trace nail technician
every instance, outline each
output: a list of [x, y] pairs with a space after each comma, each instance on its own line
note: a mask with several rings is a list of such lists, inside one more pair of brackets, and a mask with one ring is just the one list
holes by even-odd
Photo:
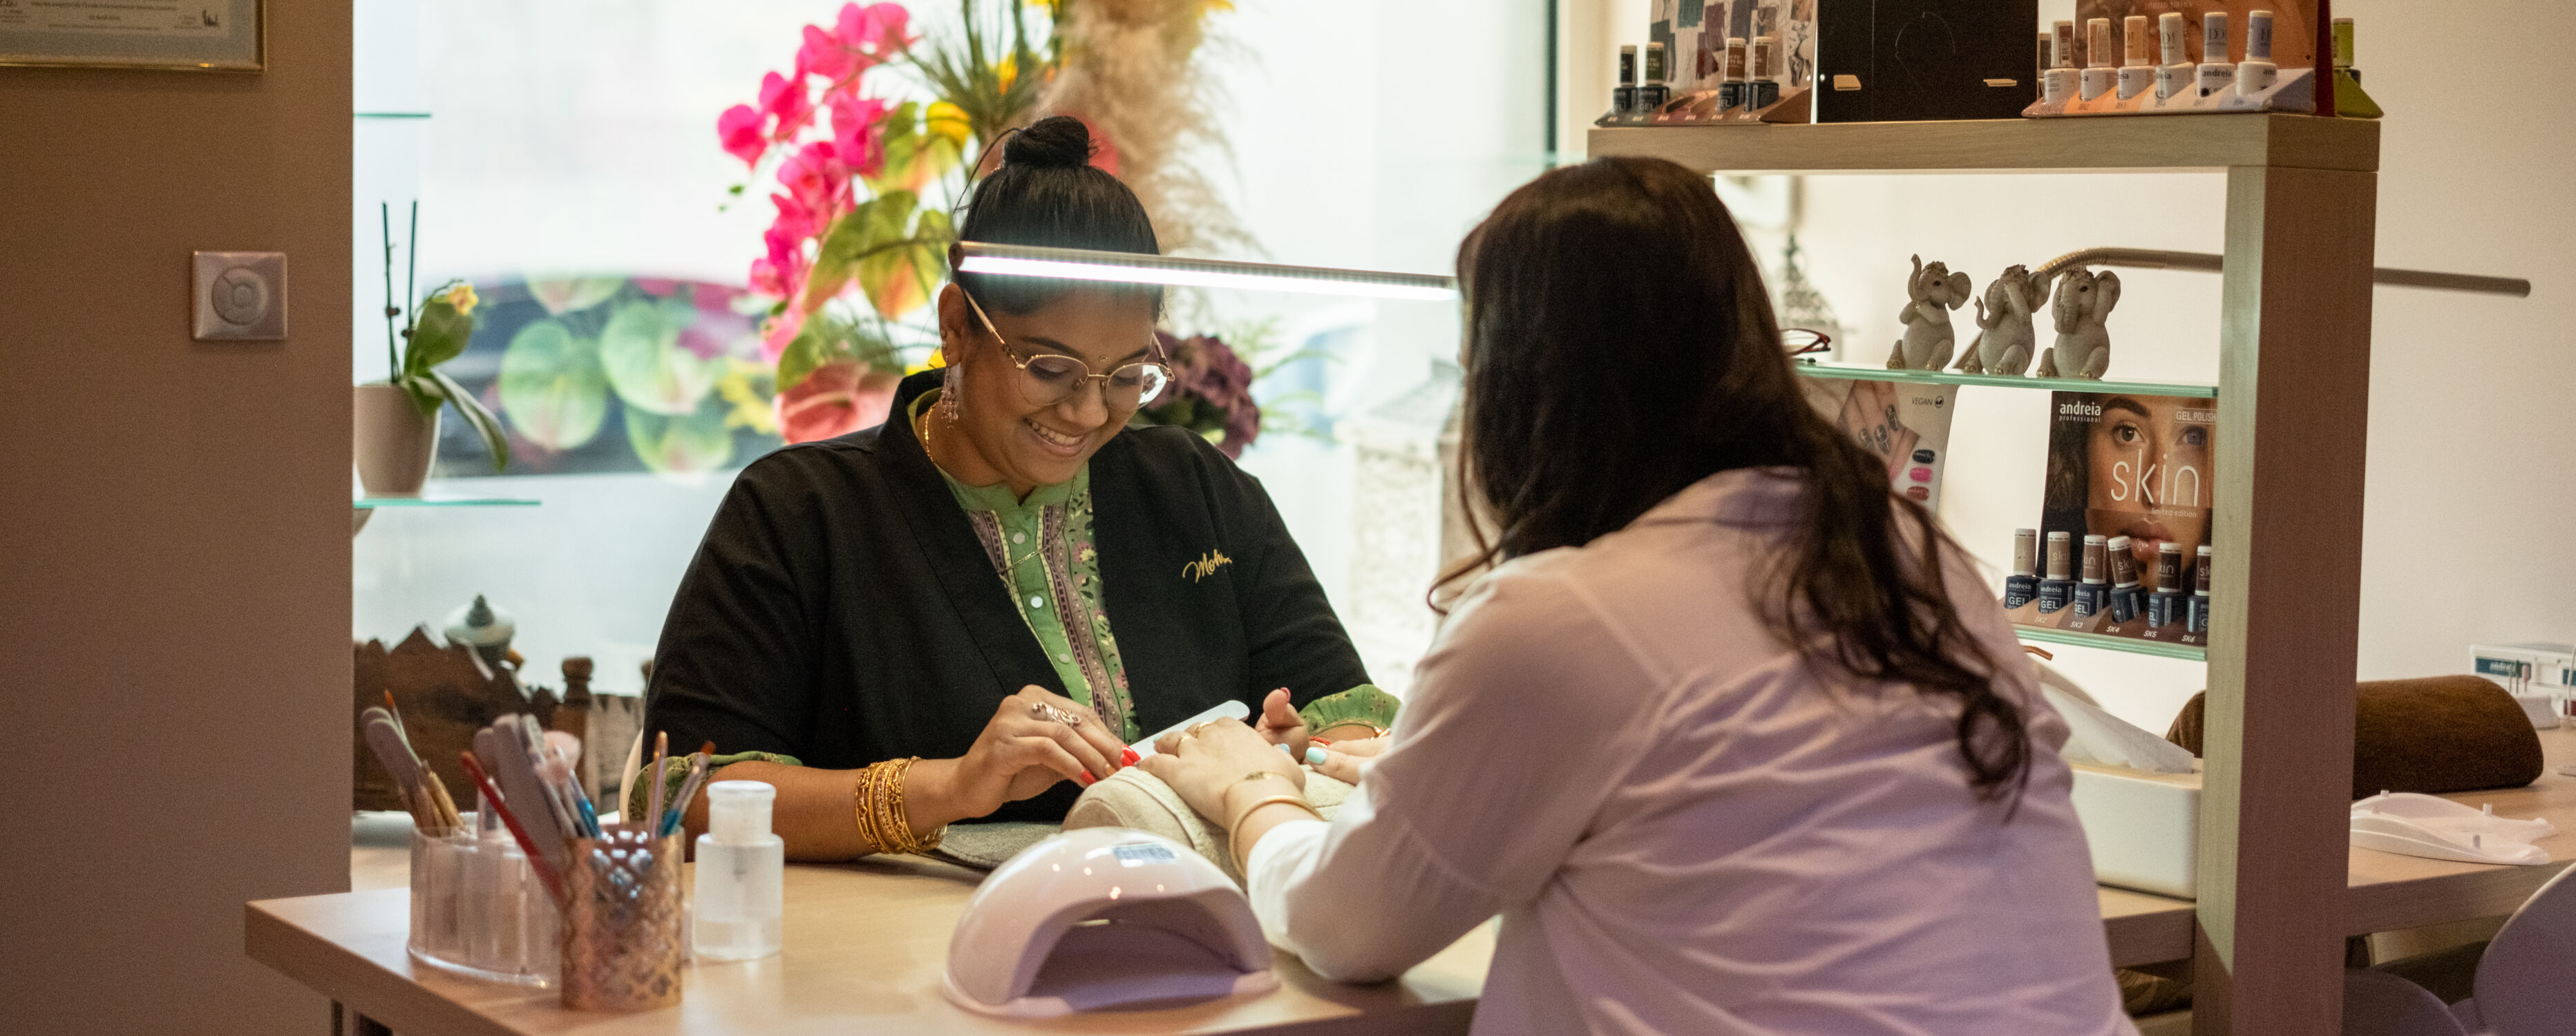
[[[1234, 698], [1258, 711], [1262, 736], [1302, 751], [1309, 719], [1392, 721], [1392, 701], [1373, 689], [1348, 638], [1264, 489], [1202, 438], [1182, 428], [1125, 426], [1173, 374], [1156, 343], [1159, 287], [960, 273], [937, 297], [944, 366], [903, 380], [884, 426], [777, 450], [743, 469], [723, 501], [677, 591], [655, 657], [644, 725], [682, 751], [712, 740], [723, 778], [774, 784], [774, 820], [792, 858], [829, 859], [933, 849], [945, 824], [975, 818], [1060, 820], [1078, 791], [1073, 779], [1114, 773], [1128, 742]], [[1156, 254], [1159, 246], [1143, 206], [1123, 183], [1089, 164], [1093, 146], [1080, 120], [1055, 116], [1005, 138], [1001, 164], [975, 184], [959, 233], [963, 240]]]
[[1328, 824], [1305, 806], [1301, 772], [1246, 726], [1226, 720], [1169, 736], [1143, 766], [1230, 833], [1269, 938], [1337, 980], [1396, 976], [1497, 913], [1503, 921], [1474, 1022], [1475, 1033], [1868, 1034], [1985, 1033], [2133, 1034], [2111, 975], [2086, 845], [2070, 804], [2064, 723], [2041, 699], [1995, 596], [1926, 510], [1891, 494], [1884, 466], [1810, 410], [1794, 381], [1755, 261], [1705, 178], [1660, 159], [1606, 159], [1550, 172], [1510, 195], [1460, 249], [1467, 324], [1463, 462], [1495, 528], [1487, 573], [1466, 588], [1422, 663], [1400, 719], [1354, 795]]

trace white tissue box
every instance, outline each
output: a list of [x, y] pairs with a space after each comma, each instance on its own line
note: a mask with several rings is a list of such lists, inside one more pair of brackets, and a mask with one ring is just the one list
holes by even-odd
[[2098, 883], [2180, 898], [2196, 898], [2198, 818], [2202, 787], [2201, 773], [2157, 774], [2128, 769], [2070, 763], [2073, 770], [2072, 804], [2084, 829]]

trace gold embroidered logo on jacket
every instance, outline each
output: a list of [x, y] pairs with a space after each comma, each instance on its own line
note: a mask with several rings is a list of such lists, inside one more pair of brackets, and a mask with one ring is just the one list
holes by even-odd
[[1200, 559], [1185, 564], [1182, 574], [1196, 582], [1215, 572], [1219, 568], [1232, 563], [1234, 560], [1217, 550], [1212, 550], [1202, 555]]

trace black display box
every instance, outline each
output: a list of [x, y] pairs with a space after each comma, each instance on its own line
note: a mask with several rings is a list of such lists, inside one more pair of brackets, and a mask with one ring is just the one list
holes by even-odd
[[2040, 96], [2035, 78], [2038, 25], [2037, 0], [1821, 0], [1818, 10], [1817, 70], [1814, 119], [1818, 122], [1910, 121], [2016, 118]]

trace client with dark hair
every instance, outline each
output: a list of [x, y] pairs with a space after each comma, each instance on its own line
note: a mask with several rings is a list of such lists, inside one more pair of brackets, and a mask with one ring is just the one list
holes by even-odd
[[1398, 975], [1497, 913], [1503, 918], [1473, 1029], [1480, 1034], [2125, 1034], [2085, 842], [2070, 803], [2064, 723], [2044, 702], [1994, 594], [1924, 508], [1892, 493], [1883, 464], [1812, 411], [1796, 386], [1756, 263], [1706, 178], [1659, 159], [1605, 159], [1548, 173], [1506, 198], [1460, 249], [1466, 378], [1460, 482], [1492, 524], [1489, 544], [1420, 668], [1396, 727], [1368, 755], [1334, 744], [1317, 769], [1361, 780], [1332, 822], [1316, 820], [1298, 793], [1304, 774], [1244, 725], [1224, 720], [1168, 737], [1145, 765], [1230, 836], [1263, 928], [1320, 974], [1356, 982]]
[[[793, 858], [823, 860], [934, 848], [945, 824], [978, 818], [1060, 821], [1082, 782], [1117, 771], [1126, 743], [1234, 698], [1253, 706], [1263, 736], [1301, 752], [1318, 701], [1337, 695], [1335, 718], [1367, 721], [1392, 703], [1369, 689], [1359, 658], [1263, 488], [1199, 436], [1178, 428], [1126, 428], [1130, 418], [1170, 377], [1156, 344], [1159, 288], [961, 273], [937, 297], [943, 366], [905, 379], [884, 426], [775, 451], [743, 469], [718, 511], [674, 599], [655, 658], [644, 729], [668, 732], [675, 750], [713, 741], [724, 779], [757, 779], [778, 788], [773, 821]], [[1156, 254], [1156, 233], [1133, 192], [1089, 163], [1092, 143], [1079, 120], [1055, 116], [1004, 138], [1001, 164], [974, 186], [959, 232], [962, 240]], [[703, 806], [689, 806], [690, 827], [703, 825]]]

